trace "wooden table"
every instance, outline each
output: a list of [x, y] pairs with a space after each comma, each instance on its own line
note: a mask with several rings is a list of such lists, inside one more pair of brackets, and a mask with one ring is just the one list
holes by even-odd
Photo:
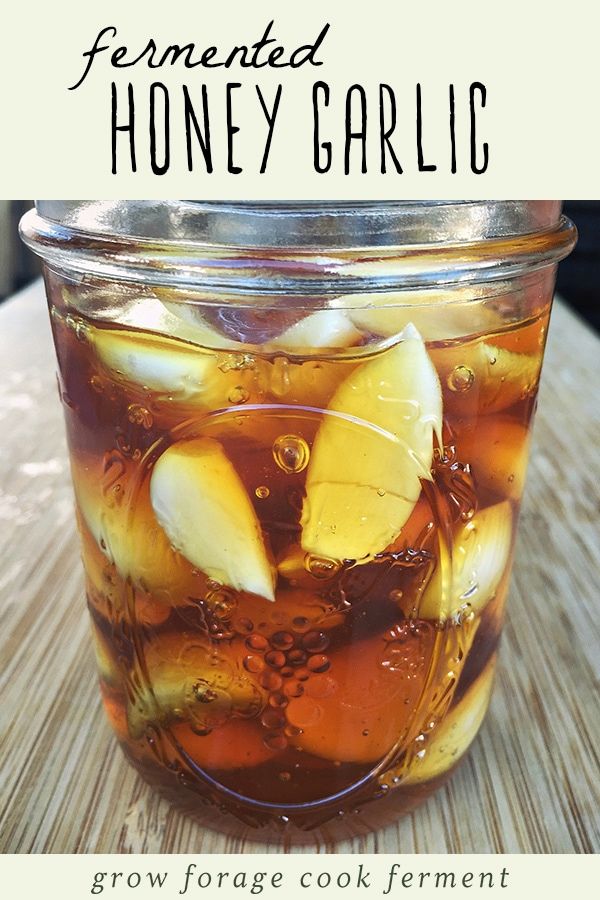
[[[396, 825], [365, 838], [320, 849], [354, 852], [600, 852], [600, 709], [597, 688], [600, 665], [599, 416], [600, 340], [560, 303], [555, 306], [525, 503], [523, 508], [510, 607], [496, 689], [488, 718], [467, 760], [444, 789]], [[91, 652], [60, 407], [56, 393], [52, 347], [41, 285], [36, 284], [0, 308], [0, 557], [2, 692], [0, 850], [7, 852], [162, 852], [277, 851], [262, 844], [236, 841], [202, 829], [178, 813], [142, 783], [114, 743], [102, 715]]]

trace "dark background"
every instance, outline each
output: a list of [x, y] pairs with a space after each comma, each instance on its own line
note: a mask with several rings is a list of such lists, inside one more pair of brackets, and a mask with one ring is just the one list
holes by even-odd
[[[564, 211], [575, 223], [579, 232], [579, 240], [573, 252], [559, 267], [557, 290], [568, 303], [600, 333], [600, 200], [580, 201], [565, 201]], [[26, 284], [39, 274], [39, 262], [20, 242], [17, 233], [17, 226], [20, 216], [31, 205], [31, 201], [8, 201], [0, 211], [0, 300]]]

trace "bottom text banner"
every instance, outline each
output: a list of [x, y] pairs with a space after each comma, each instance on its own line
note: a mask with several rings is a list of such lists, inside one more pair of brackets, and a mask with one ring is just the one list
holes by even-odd
[[307, 898], [329, 900], [344, 898], [400, 898], [417, 897], [421, 900], [448, 897], [501, 897], [507, 900], [543, 896], [545, 900], [568, 897], [575, 890], [579, 898], [596, 897], [600, 880], [600, 864], [598, 856], [554, 855], [461, 855], [343, 854], [277, 853], [275, 846], [273, 854], [152, 855], [7, 855], [1, 857], [3, 896], [71, 900], [97, 896], [113, 900], [153, 898], [157, 900], [241, 900], [245, 897], [259, 897], [263, 900]]

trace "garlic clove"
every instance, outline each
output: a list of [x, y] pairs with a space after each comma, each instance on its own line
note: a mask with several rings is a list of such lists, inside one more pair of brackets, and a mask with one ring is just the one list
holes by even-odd
[[177, 722], [187, 722], [200, 729], [222, 724], [232, 717], [257, 715], [264, 704], [264, 692], [243, 666], [243, 660], [248, 653], [241, 640], [215, 651], [207, 640], [184, 633], [161, 635], [144, 648], [144, 666], [146, 677], [140, 688], [128, 698], [127, 718], [131, 736], [136, 738], [142, 735], [147, 724], [166, 725]]
[[[108, 592], [118, 595], [119, 591], [108, 580], [101, 563], [100, 553], [108, 563], [113, 565], [123, 580], [131, 579], [135, 586], [152, 595], [152, 599], [168, 605], [185, 602], [188, 596], [202, 596], [206, 580], [195, 573], [191, 564], [175, 551], [157, 521], [151, 506], [147, 481], [139, 485], [128, 464], [120, 458], [107, 468], [95, 459], [73, 456], [71, 462], [72, 477], [78, 510], [86, 530], [82, 530], [82, 548], [89, 586], [100, 599]], [[90, 536], [94, 539], [97, 550], [90, 543]]]
[[410, 516], [421, 492], [421, 479], [431, 478], [434, 433], [441, 440], [442, 400], [438, 377], [416, 328], [406, 328], [401, 341], [380, 355], [357, 366], [334, 393], [314, 441], [306, 478], [306, 497], [302, 514], [302, 548], [307, 552], [331, 559], [360, 559], [384, 550], [396, 537]]
[[513, 515], [510, 502], [505, 501], [479, 511], [465, 524], [460, 524], [454, 534], [451, 561], [448, 565], [439, 560], [435, 570], [421, 598], [419, 609], [419, 618], [442, 621], [460, 612], [465, 606], [478, 613], [492, 600], [509, 563], [513, 539]]
[[[444, 341], [497, 330], [503, 323], [498, 313], [479, 299], [476, 290], [472, 288], [456, 297], [456, 292], [426, 291], [383, 292], [378, 294], [364, 294], [359, 297], [338, 298], [337, 304], [348, 303], [348, 315], [353, 324], [363, 332], [389, 337], [399, 334], [410, 323], [418, 329], [425, 342]], [[362, 308], [350, 308], [359, 301]]]
[[174, 548], [211, 579], [240, 591], [257, 594], [269, 600], [274, 600], [274, 572], [267, 556], [259, 521], [243, 484], [220, 444], [209, 437], [175, 443], [165, 451], [155, 464], [151, 479], [150, 494], [155, 515]]
[[284, 351], [289, 350], [295, 351], [304, 350], [309, 354], [314, 354], [314, 350], [345, 348], [359, 343], [362, 337], [361, 333], [353, 324], [347, 313], [340, 309], [323, 309], [305, 316], [269, 342], [269, 347], [275, 347]]
[[444, 391], [444, 402], [449, 411], [462, 416], [475, 416], [501, 412], [533, 394], [537, 388], [542, 356], [511, 351], [481, 340], [466, 344], [440, 349], [432, 349], [432, 358], [437, 368]]
[[429, 735], [424, 755], [413, 760], [406, 776], [402, 781], [403, 785], [419, 784], [433, 779], [442, 775], [459, 761], [466, 752], [479, 731], [487, 710], [493, 685], [495, 658], [489, 663], [458, 703], [448, 713], [441, 723]]

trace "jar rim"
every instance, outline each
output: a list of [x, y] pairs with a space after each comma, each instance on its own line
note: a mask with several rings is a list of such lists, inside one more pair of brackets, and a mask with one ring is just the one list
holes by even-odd
[[21, 219], [21, 238], [53, 268], [103, 278], [210, 289], [301, 294], [411, 289], [455, 282], [479, 282], [510, 277], [559, 261], [571, 251], [577, 237], [574, 225], [561, 214], [561, 201], [461, 201], [251, 202], [94, 200], [90, 201], [41, 201]]

